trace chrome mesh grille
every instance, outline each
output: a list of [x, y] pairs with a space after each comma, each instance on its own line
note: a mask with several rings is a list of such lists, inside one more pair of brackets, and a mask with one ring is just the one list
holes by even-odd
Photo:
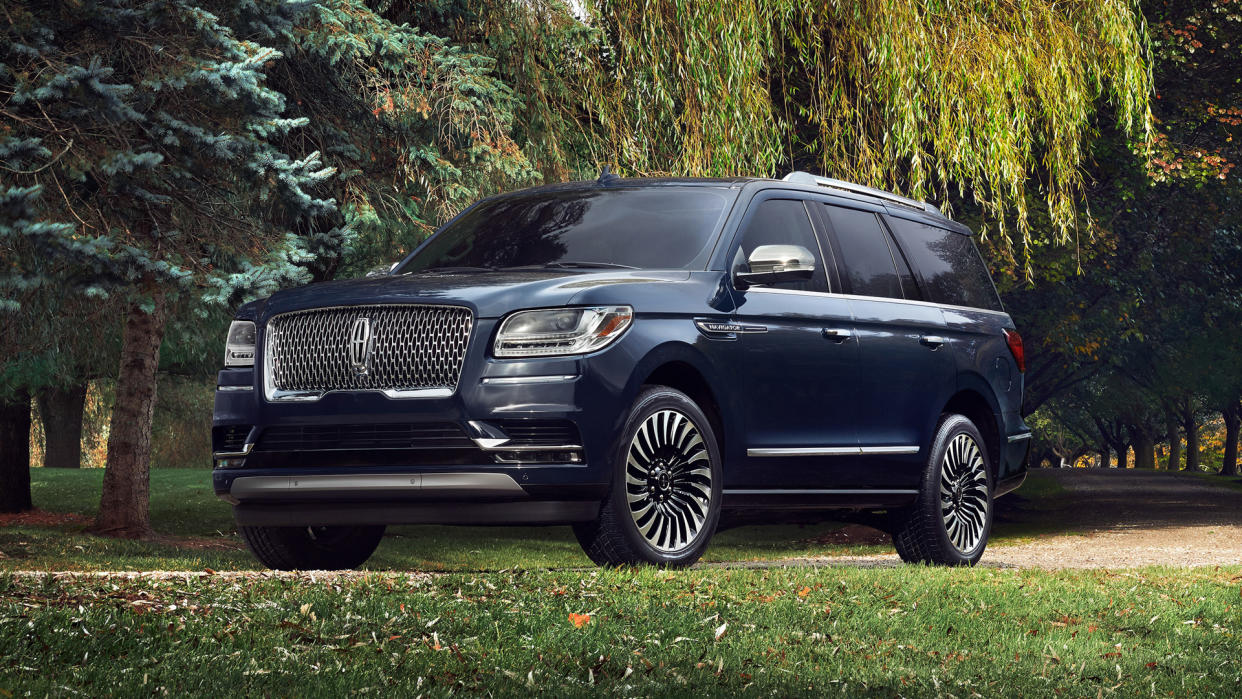
[[[456, 390], [471, 333], [473, 316], [468, 308], [424, 305], [380, 305], [325, 308], [281, 314], [270, 319], [266, 327], [265, 364], [269, 399], [279, 399], [293, 394], [303, 398], [330, 391], [381, 391], [399, 393], [431, 389]], [[358, 328], [365, 323], [369, 332], [362, 351], [358, 339]]]

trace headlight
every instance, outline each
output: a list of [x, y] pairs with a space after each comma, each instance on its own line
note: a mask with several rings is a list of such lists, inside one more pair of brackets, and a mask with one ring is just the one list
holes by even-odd
[[605, 307], [571, 308], [523, 311], [512, 314], [502, 323], [494, 345], [494, 356], [499, 357], [526, 357], [581, 354], [595, 351], [608, 345], [621, 335], [631, 324], [634, 310], [629, 306], [611, 306]]
[[226, 342], [225, 357], [224, 363], [226, 367], [250, 367], [254, 365], [255, 350], [256, 328], [254, 323], [250, 321], [233, 321], [230, 326]]

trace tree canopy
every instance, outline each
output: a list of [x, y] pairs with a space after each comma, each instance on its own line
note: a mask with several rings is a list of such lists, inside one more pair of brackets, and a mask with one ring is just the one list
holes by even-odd
[[[407, 252], [450, 216], [481, 196], [541, 182], [594, 177], [604, 163], [625, 175], [777, 176], [802, 168], [931, 200], [977, 229], [1006, 301], [1032, 347], [1028, 409], [1083, 444], [1160, 430], [1170, 415], [1233, 405], [1235, 375], [1201, 369], [1237, 347], [1239, 241], [1237, 228], [1242, 16], [1226, 0], [1137, 4], [1129, 0], [834, 0], [810, 5], [783, 0], [691, 4], [674, 0], [604, 0], [570, 5], [558, 0], [437, 0], [417, 4], [359, 0], [98, 0], [80, 5], [0, 0], [6, 22], [0, 56], [0, 313], [5, 314], [0, 399], [107, 372], [119, 378], [118, 402], [131, 401], [125, 419], [147, 424], [162, 337], [163, 367], [208, 374], [232, 305], [286, 285], [360, 274]], [[96, 327], [111, 340], [92, 344], [90, 318], [124, 316]], [[140, 429], [116, 445], [118, 457], [144, 439]]]
[[[941, 202], [950, 207], [959, 197], [978, 205], [1003, 242], [1011, 235], [1067, 243], [1077, 230], [1084, 201], [1083, 154], [1098, 120], [1105, 120], [1140, 144], [1148, 133], [1151, 81], [1144, 20], [1131, 2], [1013, 2], [938, 0], [837, 0], [811, 5], [783, 0], [750, 0], [734, 3], [684, 3], [667, 0], [606, 0], [588, 7], [592, 32], [568, 18], [557, 3], [498, 4], [482, 18], [528, 13], [543, 19], [492, 24], [489, 46], [526, 100], [523, 117], [548, 129], [554, 143], [586, 143], [586, 156], [615, 163], [624, 174], [779, 175], [793, 166]], [[571, 171], [584, 153], [542, 147], [540, 157]], [[1047, 214], [1041, 227], [1031, 227], [1028, 194], [1039, 194]], [[557, 47], [557, 55], [538, 54]]]

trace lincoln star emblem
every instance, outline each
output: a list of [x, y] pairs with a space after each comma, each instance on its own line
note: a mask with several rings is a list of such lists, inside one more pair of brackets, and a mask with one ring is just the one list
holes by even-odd
[[349, 342], [349, 358], [351, 366], [358, 375], [364, 375], [369, 372], [371, 356], [374, 345], [374, 341], [369, 318], [362, 317], [355, 320], [351, 330]]

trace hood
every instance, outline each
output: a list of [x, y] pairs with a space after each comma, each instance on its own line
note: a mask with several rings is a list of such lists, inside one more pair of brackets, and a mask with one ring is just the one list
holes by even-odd
[[[595, 270], [539, 270], [453, 273], [426, 273], [353, 279], [318, 283], [276, 293], [265, 303], [262, 313], [265, 317], [287, 312], [320, 307], [356, 305], [414, 303], [461, 305], [470, 307], [478, 318], [495, 318], [517, 309], [561, 306], [579, 303], [625, 303], [626, 287], [687, 280], [691, 273], [685, 271]], [[604, 296], [623, 300], [596, 300]]]

